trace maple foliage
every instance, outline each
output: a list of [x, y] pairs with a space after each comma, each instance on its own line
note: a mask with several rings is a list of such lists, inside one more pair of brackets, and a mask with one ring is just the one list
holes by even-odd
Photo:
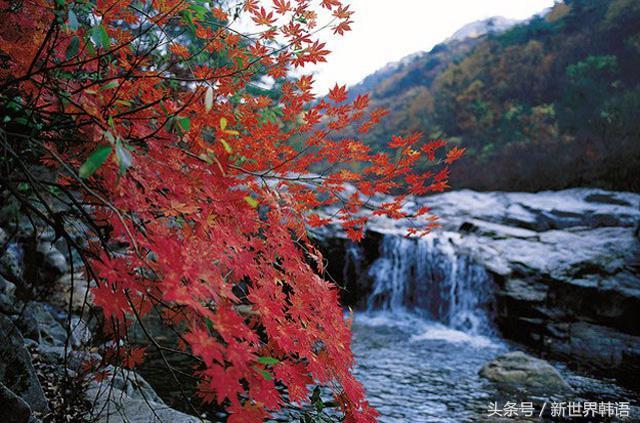
[[[82, 193], [96, 221], [109, 230], [108, 242], [92, 245], [94, 257], [87, 261], [87, 272], [95, 280], [94, 303], [105, 315], [105, 331], [124, 342], [127, 329], [155, 309], [173, 326], [184, 328], [181, 347], [198, 359], [199, 394], [204, 401], [224, 405], [234, 421], [260, 421], [287, 402], [301, 403], [309, 399], [309, 384], [330, 386], [347, 422], [375, 421], [376, 412], [368, 405], [361, 385], [353, 378], [350, 328], [339, 305], [337, 288], [319, 276], [323, 261], [309, 239], [305, 227], [339, 223], [354, 241], [361, 238], [368, 216], [360, 212], [376, 194], [405, 193], [376, 207], [373, 214], [423, 220], [410, 233], [422, 233], [436, 224], [426, 207], [411, 215], [402, 208], [407, 195], [421, 195], [445, 189], [449, 166], [463, 151], [451, 149], [441, 161], [435, 155], [445, 144], [436, 140], [423, 145], [419, 134], [390, 140], [391, 153], [374, 153], [357, 140], [340, 138], [340, 130], [355, 124], [363, 134], [380, 121], [386, 111], [369, 109], [366, 94], [349, 101], [347, 88], [336, 85], [325, 99], [315, 99], [311, 76], [292, 76], [291, 70], [327, 60], [328, 53], [318, 31], [324, 27], [339, 35], [350, 29], [352, 13], [340, 0], [276, 0], [267, 3], [250, 0], [235, 4], [194, 1], [67, 1], [26, 0], [19, 3], [0, 0], [0, 47], [4, 55], [0, 95], [28, 115], [33, 132], [22, 141], [43, 150], [42, 162], [58, 171], [58, 183]], [[133, 346], [126, 351], [125, 367], [134, 367], [144, 359], [145, 350]], [[241, 15], [248, 16], [259, 30], [243, 34], [231, 24]], [[270, 76], [280, 88], [276, 96], [258, 87], [262, 77]], [[434, 172], [417, 174], [411, 169], [420, 160], [434, 161]], [[327, 217], [321, 211], [330, 205], [338, 212]], [[346, 183], [358, 189], [353, 193], [346, 189]]]

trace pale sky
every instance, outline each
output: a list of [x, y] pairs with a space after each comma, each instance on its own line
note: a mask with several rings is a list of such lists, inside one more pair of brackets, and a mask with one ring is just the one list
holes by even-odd
[[327, 46], [332, 53], [328, 58], [328, 62], [315, 67], [315, 91], [319, 94], [325, 94], [335, 83], [353, 85], [389, 62], [396, 61], [412, 53], [428, 50], [451, 35], [461, 27], [468, 23], [494, 16], [502, 16], [513, 19], [525, 19], [553, 5], [555, 0], [361, 0], [348, 0], [354, 12], [352, 31], [341, 37], [327, 33], [323, 36], [328, 39]]

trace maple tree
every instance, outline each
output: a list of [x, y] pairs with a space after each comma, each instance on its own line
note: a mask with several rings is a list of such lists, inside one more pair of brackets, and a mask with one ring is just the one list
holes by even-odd
[[[353, 376], [349, 323], [339, 305], [337, 288], [322, 278], [323, 259], [307, 235], [306, 227], [339, 223], [353, 240], [361, 239], [369, 214], [359, 212], [370, 207], [375, 215], [415, 219], [410, 234], [423, 234], [436, 224], [427, 207], [409, 215], [402, 207], [408, 195], [422, 195], [447, 188], [448, 166], [462, 154], [461, 150], [446, 151], [441, 139], [422, 144], [420, 134], [393, 138], [388, 145], [393, 153], [373, 153], [356, 139], [341, 139], [340, 130], [355, 124], [363, 134], [384, 117], [385, 110], [370, 110], [366, 94], [350, 100], [346, 88], [336, 85], [325, 99], [314, 98], [312, 77], [299, 72], [307, 65], [325, 61], [329, 52], [321, 38], [325, 27], [338, 36], [350, 29], [352, 11], [339, 0], [285, 0], [240, 2], [83, 0], [25, 0], [20, 2], [0, 1], [2, 68], [0, 87], [3, 109], [12, 113], [2, 124], [2, 143], [17, 159], [37, 151], [36, 159], [57, 172], [56, 188], [83, 194], [81, 213], [90, 213], [93, 232], [87, 246], [68, 241], [82, 256], [88, 278], [94, 280], [93, 302], [104, 314], [104, 330], [124, 347], [110, 355], [125, 367], [134, 367], [144, 360], [145, 350], [126, 344], [126, 330], [157, 310], [166, 323], [181, 329], [181, 349], [197, 359], [198, 393], [204, 402], [224, 405], [232, 421], [261, 421], [286, 403], [308, 402], [310, 384], [329, 386], [348, 422], [374, 421], [376, 413], [366, 401], [362, 387]], [[239, 16], [248, 16], [258, 30], [244, 34], [233, 25]], [[414, 165], [420, 160], [433, 162], [434, 172], [414, 172]], [[381, 204], [370, 201], [375, 195], [402, 193]], [[264, 88], [264, 77], [271, 78], [278, 90]], [[321, 211], [331, 205], [338, 212], [328, 215]], [[165, 347], [154, 340], [151, 345], [162, 353]], [[43, 189], [34, 178], [29, 180], [35, 190]], [[54, 223], [65, 217], [51, 216]]]

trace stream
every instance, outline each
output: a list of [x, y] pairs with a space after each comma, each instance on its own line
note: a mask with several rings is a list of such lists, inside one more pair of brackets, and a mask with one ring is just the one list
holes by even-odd
[[[431, 236], [416, 242], [399, 236], [387, 235], [382, 242], [379, 256], [368, 269], [373, 284], [366, 311], [356, 312], [354, 318], [352, 347], [357, 361], [356, 374], [365, 387], [369, 401], [380, 413], [380, 422], [455, 422], [496, 421], [489, 415], [490, 403], [532, 401], [538, 411], [544, 402], [559, 401], [617, 401], [634, 395], [610, 381], [595, 379], [573, 372], [560, 363], [551, 362], [576, 392], [570, 398], [536, 397], [521, 391], [506, 392], [478, 375], [479, 368], [497, 356], [510, 351], [523, 350], [522, 346], [501, 339], [493, 323], [495, 286], [491, 277], [484, 269], [465, 256], [457, 254], [450, 242]], [[351, 249], [348, 260], [358, 261], [359, 255]]]
[[430, 322], [415, 316], [383, 313], [362, 313], [355, 316], [353, 328], [354, 337], [353, 348], [358, 364], [356, 374], [367, 390], [368, 399], [381, 414], [380, 422], [458, 422], [481, 418], [487, 409], [489, 402], [494, 401], [499, 397], [499, 393], [491, 383], [478, 376], [478, 369], [487, 361], [508, 350], [507, 345], [498, 339], [477, 335], [470, 335], [435, 322]]

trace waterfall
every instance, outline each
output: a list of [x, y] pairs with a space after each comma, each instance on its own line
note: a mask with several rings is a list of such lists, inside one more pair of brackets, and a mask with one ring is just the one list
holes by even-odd
[[367, 306], [368, 311], [383, 311], [392, 313], [413, 312], [458, 330], [474, 334], [492, 334], [492, 303], [493, 279], [483, 267], [474, 263], [471, 258], [457, 253], [452, 240], [457, 234], [439, 234], [417, 239], [410, 239], [394, 235], [387, 235], [383, 238], [380, 249], [380, 256], [369, 267], [368, 274], [373, 282], [371, 294], [368, 299]]

